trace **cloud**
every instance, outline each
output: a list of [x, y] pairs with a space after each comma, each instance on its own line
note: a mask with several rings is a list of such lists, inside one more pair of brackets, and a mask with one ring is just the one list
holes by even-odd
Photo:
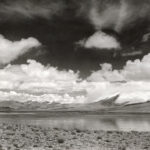
[[85, 96], [86, 92], [85, 89], [85, 85], [87, 88], [87, 85], [85, 81], [79, 82], [80, 80], [78, 73], [74, 73], [72, 70], [64, 71], [66, 70], [60, 71], [56, 68], [51, 66], [45, 66], [40, 63], [35, 61], [36, 60], [27, 60], [28, 64], [14, 65], [9, 65], [2, 69], [0, 69], [0, 94], [1, 92], [0, 100], [3, 101], [4, 99], [8, 101], [10, 100], [13, 101], [18, 101], [22, 102], [27, 101], [36, 101], [41, 102], [46, 101], [52, 103], [50, 102], [71, 103], [82, 103], [86, 101], [86, 97]]
[[84, 46], [86, 48], [90, 48], [105, 49], [120, 49], [120, 44], [115, 38], [115, 37], [109, 35], [103, 32], [99, 31], [95, 33], [87, 39], [79, 42], [79, 45]]
[[125, 28], [128, 28], [129, 25], [134, 24], [136, 25], [137, 20], [143, 19], [148, 20], [150, 20], [150, 14], [149, 16], [150, 10], [150, 5], [149, 1], [131, 0], [127, 0], [111, 1], [99, 0], [101, 1], [95, 0], [91, 2], [91, 6], [89, 9], [89, 11], [88, 16], [90, 21], [95, 27], [95, 29], [99, 30], [105, 28], [113, 29], [114, 30], [118, 32]]
[[[93, 1], [96, 3], [92, 3], [92, 5], [89, 12], [89, 19], [98, 31], [99, 30], [103, 28], [108, 28], [112, 27], [111, 28], [115, 25], [118, 20], [119, 14], [120, 9], [119, 4], [110, 4], [106, 2], [107, 3], [103, 3], [103, 4], [105, 8], [104, 11], [98, 1]], [[108, 7], [107, 7], [104, 5], [108, 5]]]
[[45, 66], [40, 63], [39, 63], [34, 60], [28, 60], [27, 63], [29, 64], [13, 65], [8, 65], [3, 69], [0, 70], [0, 79], [3, 79], [3, 82], [6, 77], [7, 79], [7, 81], [18, 82], [16, 81], [23, 82], [21, 81], [28, 82], [37, 82], [58, 81], [63, 81], [70, 82], [78, 80], [78, 73], [74, 73], [72, 70], [66, 71], [59, 71], [57, 68], [49, 66]]
[[96, 71], [91, 74], [87, 79], [88, 81], [99, 82], [110, 81], [108, 82], [119, 81], [123, 81], [124, 79], [124, 78], [120, 72], [121, 71], [115, 70], [112, 69], [112, 65], [110, 64], [104, 63], [106, 64], [102, 64], [101, 66], [101, 70]]
[[[66, 70], [60, 71], [57, 68], [49, 66], [45, 66], [40, 63], [39, 63], [34, 60], [27, 60], [28, 64], [14, 65], [7, 65], [5, 68], [1, 69], [0, 70], [0, 89], [18, 90], [22, 90], [27, 91], [31, 93], [33, 92], [34, 93], [48, 92], [53, 93], [53, 92], [58, 93], [64, 91], [71, 91], [79, 89], [80, 91], [80, 84], [77, 84], [77, 83], [80, 79], [78, 73], [74, 73], [72, 70], [64, 71]], [[79, 86], [78, 88], [76, 87]]]
[[126, 65], [122, 71], [122, 74], [126, 79], [127, 80], [142, 81], [140, 80], [145, 81], [150, 81], [150, 54], [149, 54], [145, 56], [144, 57], [141, 61], [138, 59], [134, 61], [128, 61]]
[[120, 95], [116, 102], [119, 103], [125, 103], [125, 102], [129, 104], [136, 103], [140, 103], [149, 101], [150, 93], [150, 54], [147, 54], [142, 60], [128, 61], [125, 66], [122, 70], [113, 70], [111, 65], [109, 64], [105, 64], [101, 65], [101, 70], [93, 72], [87, 79], [88, 81], [92, 83], [93, 87], [92, 85], [88, 90], [88, 98], [90, 102], [93, 99], [101, 100], [113, 95], [119, 93]]
[[149, 54], [145, 56], [144, 56], [142, 60], [136, 59], [138, 60], [131, 61], [127, 61], [127, 62], [123, 69], [119, 70], [114, 70], [112, 69], [112, 65], [106, 63], [101, 65], [101, 70], [96, 71], [91, 74], [87, 79], [90, 81], [108, 81], [112, 82], [119, 81], [150, 81], [150, 54]]
[[1, 44], [0, 49], [0, 64], [5, 64], [9, 63], [25, 53], [30, 50], [31, 50], [31, 48], [40, 46], [41, 45], [39, 41], [36, 39], [31, 37], [27, 39], [23, 39], [19, 41], [10, 41], [3, 36], [4, 35], [0, 35], [0, 46]]
[[133, 51], [129, 52], [121, 53], [122, 58], [123, 57], [134, 56], [139, 56], [137, 55], [141, 56], [143, 53], [143, 51]]
[[132, 24], [136, 24], [136, 21], [141, 19], [145, 19], [150, 20], [150, 5], [149, 1], [145, 0], [144, 1], [138, 0], [119, 0], [115, 1], [97, 0], [90, 0], [84, 1], [86, 0], [76, 1], [72, 0], [68, 2], [63, 0], [44, 0], [46, 1], [38, 0], [26, 0], [22, 1], [18, 0], [11, 1], [13, 0], [4, 0], [0, 2], [0, 9], [1, 21], [5, 20], [18, 21], [18, 19], [32, 19], [40, 17], [44, 18], [49, 19], [56, 16], [61, 16], [65, 14], [67, 12], [72, 14], [72, 18], [77, 17], [82, 18], [89, 21], [94, 26], [96, 30], [100, 30], [103, 28], [109, 28], [113, 29], [118, 32]]
[[119, 94], [119, 98], [116, 101], [116, 103], [120, 104], [125, 103], [132, 104], [137, 103], [141, 103], [149, 101], [150, 91], [150, 82], [140, 81], [131, 81], [124, 83], [113, 83], [105, 81], [101, 82], [91, 82], [91, 86], [88, 90], [87, 93], [87, 100], [88, 102], [97, 101], [109, 98], [110, 97]]
[[[85, 101], [85, 96], [74, 96], [74, 97], [67, 94], [60, 95], [58, 94], [46, 94], [36, 95], [25, 93], [19, 93], [15, 91], [0, 91], [1, 96], [0, 97], [0, 101], [4, 101], [5, 98], [5, 101], [18, 101], [23, 103], [26, 102], [37, 102], [41, 103], [44, 102], [53, 103], [53, 102], [60, 103], [64, 103], [62, 104], [69, 103], [84, 103]], [[32, 103], [31, 104], [32, 106]]]
[[115, 103], [126, 103], [131, 104], [136, 103], [140, 103], [149, 101], [150, 93], [150, 67], [150, 54], [147, 54], [142, 60], [128, 61], [124, 68], [121, 70], [113, 70], [111, 64], [105, 64], [101, 65], [101, 69], [92, 73], [87, 79], [79, 79], [79, 73], [76, 73], [71, 70], [58, 70], [57, 68], [50, 66], [45, 66], [40, 63], [33, 60], [28, 60], [27, 64], [14, 65], [10, 65], [0, 70], [0, 101], [6, 100], [9, 101], [22, 101], [20, 102], [29, 101], [47, 102], [72, 103], [85, 103], [97, 101], [119, 94], [119, 96]]
[[[149, 26], [150, 16], [150, 4], [148, 1], [130, 0], [119, 0], [115, 1], [97, 0], [90, 0], [84, 1], [86, 0], [76, 1], [72, 0], [68, 2], [63, 0], [44, 0], [46, 1], [38, 0], [26, 0], [22, 1], [18, 0], [4, 0], [0, 2], [0, 22], [5, 22], [6, 24], [10, 22], [22, 22], [24, 19], [25, 22], [30, 20], [32, 21], [37, 19], [39, 20], [44, 18], [48, 21], [41, 23], [49, 26], [49, 22], [53, 27], [53, 25], [57, 28], [61, 30], [59, 27], [59, 21], [64, 22], [72, 26], [76, 26], [80, 21], [84, 25], [85, 23], [85, 29], [83, 32], [83, 35], [86, 35], [86, 29], [91, 31], [89, 33], [93, 32], [91, 24], [96, 31], [100, 31], [103, 29], [108, 29], [114, 33], [119, 32], [118, 37], [124, 42], [130, 44], [130, 41], [134, 40], [143, 33], [147, 33], [147, 26]], [[93, 37], [89, 37], [90, 43], [89, 45], [89, 40], [86, 45], [88, 47], [94, 46], [92, 47], [101, 48], [105, 47], [109, 49], [118, 47], [120, 45], [114, 37], [110, 36], [112, 43], [110, 41], [110, 46], [104, 42], [98, 44], [101, 37], [94, 34]], [[133, 31], [138, 28], [140, 31], [134, 39], [133, 36], [129, 37], [130, 40], [126, 40], [128, 37], [129, 31]], [[73, 23], [69, 24], [70, 20], [71, 22]], [[144, 28], [139, 28], [142, 26]], [[123, 30], [125, 32], [120, 32]], [[71, 20], [75, 20], [73, 22]]]
[[1, 2], [0, 5], [0, 11], [2, 18], [0, 19], [9, 20], [16, 20], [16, 18], [23, 19], [27, 18], [28, 19], [34, 19], [36, 17], [41, 17], [46, 19], [50, 19], [53, 15], [61, 14], [62, 11], [65, 7], [65, 3], [62, 1], [57, 1], [59, 0], [53, 1], [54, 0], [48, 1], [42, 1], [26, 0], [22, 1], [18, 0], [13, 1], [9, 0], [5, 0], [5, 2]]

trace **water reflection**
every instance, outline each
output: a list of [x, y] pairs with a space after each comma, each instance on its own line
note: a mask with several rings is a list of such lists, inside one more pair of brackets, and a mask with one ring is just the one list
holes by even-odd
[[55, 128], [72, 129], [76, 128], [84, 130], [109, 130], [128, 131], [150, 131], [150, 115], [135, 116], [135, 115], [118, 116], [108, 115], [99, 115], [77, 116], [73, 116], [67, 117], [69, 116], [55, 117], [31, 117], [29, 113], [25, 116], [21, 116], [18, 114], [11, 115], [9, 114], [1, 114], [0, 117], [0, 122], [3, 123], [16, 123], [37, 125], [39, 126]]

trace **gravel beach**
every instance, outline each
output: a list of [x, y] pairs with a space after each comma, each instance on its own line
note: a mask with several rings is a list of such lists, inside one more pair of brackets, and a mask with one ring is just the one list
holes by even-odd
[[80, 129], [67, 130], [56, 128], [49, 128], [33, 125], [17, 124], [5, 123], [1, 123], [0, 126], [0, 150], [149, 150], [150, 148], [150, 132], [138, 132], [134, 131], [130, 132], [110, 131], [100, 131], [78, 130]]

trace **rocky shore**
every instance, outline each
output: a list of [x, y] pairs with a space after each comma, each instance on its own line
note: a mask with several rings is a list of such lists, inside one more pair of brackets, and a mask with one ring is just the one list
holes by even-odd
[[92, 131], [75, 129], [71, 130], [67, 130], [55, 128], [46, 128], [39, 126], [32, 125], [18, 124], [0, 123], [0, 150], [150, 150], [150, 133], [148, 132], [136, 132], [134, 131], [130, 132], [108, 131]]

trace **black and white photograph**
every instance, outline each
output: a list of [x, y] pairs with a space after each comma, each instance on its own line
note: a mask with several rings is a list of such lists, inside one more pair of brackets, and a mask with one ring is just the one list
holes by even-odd
[[150, 150], [150, 0], [0, 0], [0, 150]]

